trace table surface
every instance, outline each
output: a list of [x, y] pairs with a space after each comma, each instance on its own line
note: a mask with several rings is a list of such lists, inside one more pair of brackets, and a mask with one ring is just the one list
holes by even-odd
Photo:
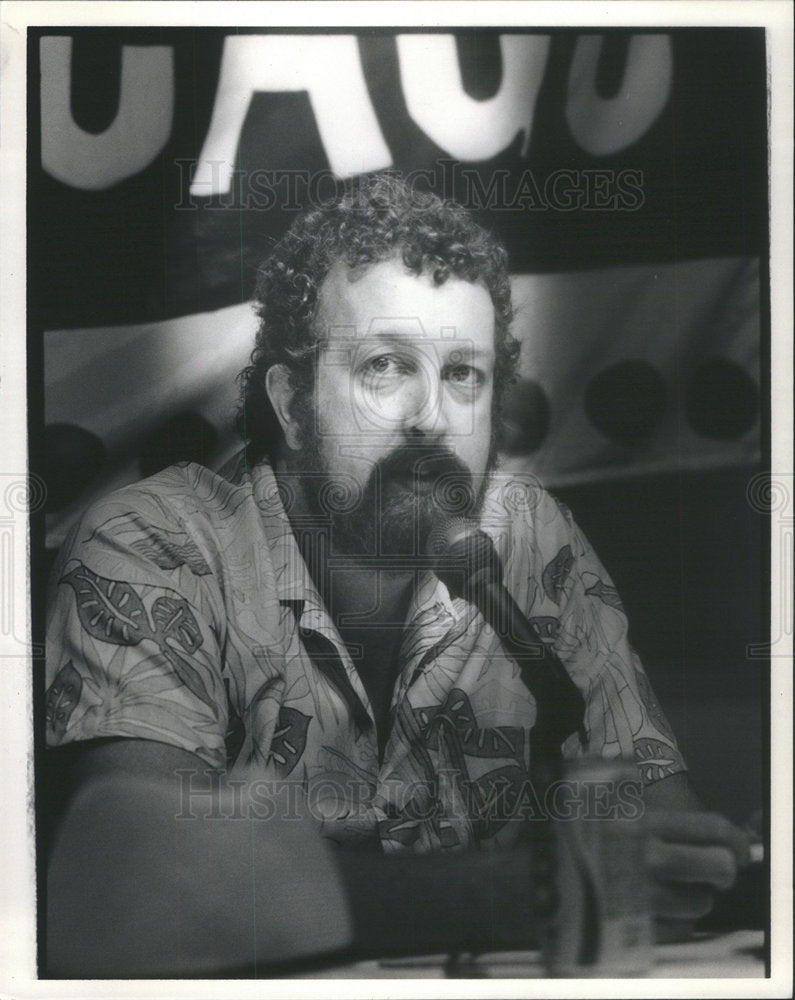
[[[765, 976], [764, 957], [764, 933], [760, 930], [742, 930], [728, 933], [699, 933], [689, 942], [655, 946], [655, 963], [644, 978], [756, 978]], [[547, 974], [536, 951], [497, 953], [479, 956], [465, 964], [461, 964], [451, 973], [448, 955], [437, 955], [363, 962], [300, 975], [294, 978], [319, 979], [440, 979], [454, 975], [461, 978], [545, 978]]]

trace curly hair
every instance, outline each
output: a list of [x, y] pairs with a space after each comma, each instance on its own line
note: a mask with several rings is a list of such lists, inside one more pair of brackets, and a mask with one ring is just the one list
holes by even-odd
[[392, 172], [360, 177], [335, 199], [300, 215], [259, 268], [254, 304], [260, 323], [249, 365], [239, 375], [241, 398], [236, 420], [237, 431], [247, 443], [247, 458], [254, 462], [272, 451], [282, 432], [266, 391], [265, 375], [273, 365], [284, 364], [289, 371], [289, 382], [299, 400], [311, 398], [319, 340], [314, 320], [320, 288], [333, 265], [341, 261], [353, 270], [399, 256], [407, 269], [417, 275], [430, 274], [436, 286], [444, 283], [451, 275], [469, 282], [483, 281], [492, 299], [495, 318], [494, 428], [499, 424], [503, 391], [515, 379], [520, 343], [509, 333], [513, 312], [506, 250], [461, 205], [415, 189]]

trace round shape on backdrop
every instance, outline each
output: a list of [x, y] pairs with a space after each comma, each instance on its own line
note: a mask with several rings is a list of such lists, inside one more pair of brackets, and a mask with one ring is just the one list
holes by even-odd
[[639, 361], [627, 361], [612, 365], [595, 376], [587, 386], [585, 394], [585, 408], [589, 419], [595, 428], [611, 441], [621, 446], [632, 447], [644, 444], [658, 427], [665, 413], [666, 397], [664, 381], [659, 371], [647, 362]]
[[759, 392], [756, 384], [749, 374], [738, 364], [725, 358], [714, 358], [701, 365], [689, 378], [686, 389], [685, 402], [687, 420], [694, 431], [702, 436], [713, 440], [726, 441], [738, 439], [755, 424], [759, 407]]
[[508, 388], [504, 396], [500, 445], [500, 450], [509, 455], [528, 455], [538, 450], [548, 435], [550, 424], [550, 406], [543, 388], [534, 380], [522, 378]]

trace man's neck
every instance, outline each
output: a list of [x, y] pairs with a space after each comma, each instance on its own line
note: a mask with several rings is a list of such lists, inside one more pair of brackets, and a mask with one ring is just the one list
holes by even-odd
[[413, 590], [414, 572], [386, 570], [369, 565], [364, 567], [346, 567], [342, 569], [333, 569], [328, 575], [328, 593], [322, 595], [333, 618], [343, 636], [358, 633], [363, 629], [379, 628], [392, 631], [403, 628]]

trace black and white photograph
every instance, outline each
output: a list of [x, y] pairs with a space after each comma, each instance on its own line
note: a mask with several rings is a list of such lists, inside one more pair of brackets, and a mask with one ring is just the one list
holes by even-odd
[[3, 100], [4, 278], [21, 313], [3, 327], [2, 577], [9, 589], [0, 613], [18, 779], [2, 835], [21, 850], [8, 903], [8, 956], [26, 970], [3, 980], [8, 995], [49, 996], [91, 979], [91, 996], [168, 996], [168, 981], [198, 980], [196, 996], [261, 980], [285, 993], [311, 979], [336, 996], [568, 995], [791, 996], [791, 694], [793, 494], [791, 440], [791, 307], [778, 294], [791, 278], [791, 210], [781, 243], [780, 157], [791, 167], [791, 107], [782, 138], [775, 82], [791, 71], [791, 10], [776, 2], [755, 4], [264, 4], [8, 4], [3, 66], [24, 67]]

